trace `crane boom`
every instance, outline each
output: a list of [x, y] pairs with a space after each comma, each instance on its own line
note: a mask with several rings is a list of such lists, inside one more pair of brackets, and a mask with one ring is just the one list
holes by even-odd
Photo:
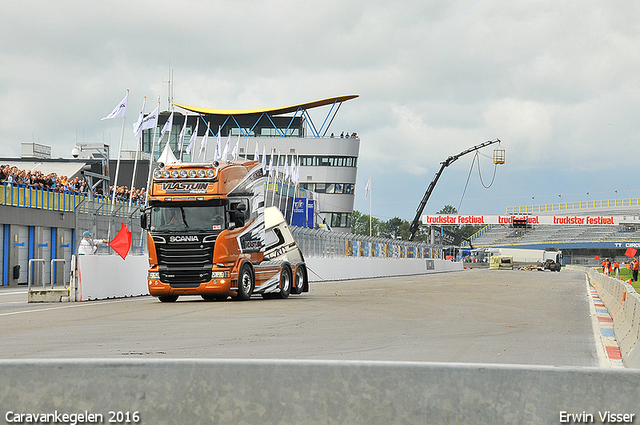
[[454, 156], [450, 156], [443, 162], [441, 162], [441, 166], [434, 178], [429, 185], [425, 194], [417, 209], [414, 219], [411, 224], [409, 240], [412, 241], [417, 233], [420, 223], [421, 216], [430, 196], [434, 189], [436, 184], [445, 168], [450, 165], [462, 156], [468, 153], [473, 152], [495, 143], [500, 143], [499, 139], [487, 141], [466, 150]]

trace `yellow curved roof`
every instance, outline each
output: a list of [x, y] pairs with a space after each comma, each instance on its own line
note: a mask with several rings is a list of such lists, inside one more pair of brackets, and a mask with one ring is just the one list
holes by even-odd
[[173, 105], [189, 111], [210, 115], [222, 115], [226, 116], [231, 115], [252, 115], [266, 113], [273, 115], [277, 115], [296, 112], [299, 108], [304, 110], [333, 104], [335, 102], [342, 102], [359, 97], [359, 95], [346, 95], [331, 98], [284, 107], [249, 109], [218, 109], [197, 107], [174, 103]]

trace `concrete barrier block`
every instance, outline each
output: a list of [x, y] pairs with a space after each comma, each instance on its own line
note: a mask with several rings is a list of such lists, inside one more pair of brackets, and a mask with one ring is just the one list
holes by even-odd
[[634, 292], [628, 291], [632, 288], [627, 284], [623, 284], [629, 287], [624, 293], [624, 300], [622, 303], [623, 307], [619, 312], [619, 316], [614, 319], [614, 328], [617, 341], [623, 354], [631, 348], [637, 341], [637, 326], [636, 327], [636, 333], [633, 332], [634, 324], [636, 325], [636, 311], [638, 307], [638, 295]]
[[563, 423], [563, 413], [587, 413], [598, 419], [598, 412], [638, 414], [638, 394], [640, 390], [640, 371], [619, 369], [580, 368], [401, 362], [358, 362], [239, 360], [142, 360], [0, 361], [0, 403], [4, 408], [3, 414], [44, 412], [103, 414], [105, 418], [99, 423], [108, 423], [110, 412], [136, 413], [141, 424], [198, 424], [202, 423], [262, 425], [308, 423], [367, 425], [392, 423], [415, 424], [436, 423], [467, 424], [544, 424]]
[[614, 314], [611, 315], [614, 320], [614, 327], [616, 339], [619, 344], [627, 337], [631, 329], [632, 322], [627, 319], [629, 309], [633, 309], [634, 305], [633, 300], [625, 290], [624, 286], [622, 286], [627, 284], [621, 283], [616, 286], [616, 297], [620, 297], [619, 307], [617, 309]]
[[91, 255], [78, 257], [78, 274], [79, 278], [77, 299], [81, 301], [144, 295], [149, 295], [147, 282], [148, 256], [127, 256], [125, 260], [115, 255]]
[[42, 290], [34, 290], [28, 291], [28, 303], [50, 303], [65, 302], [69, 301], [69, 291], [66, 289], [44, 289]]
[[632, 320], [632, 325], [629, 334], [620, 346], [624, 365], [630, 368], [636, 368], [640, 369], [640, 296], [634, 293], [632, 298], [635, 305], [632, 317], [628, 318], [628, 320]]
[[623, 363], [627, 368], [640, 369], [640, 342], [636, 341], [636, 344], [629, 348], [623, 356]]

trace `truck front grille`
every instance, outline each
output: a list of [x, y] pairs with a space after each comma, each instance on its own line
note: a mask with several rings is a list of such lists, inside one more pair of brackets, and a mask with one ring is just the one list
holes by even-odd
[[172, 287], [190, 287], [197, 286], [201, 283], [211, 281], [211, 271], [212, 267], [214, 243], [176, 243], [172, 244], [164, 243], [156, 244], [156, 250], [161, 281], [171, 284]]

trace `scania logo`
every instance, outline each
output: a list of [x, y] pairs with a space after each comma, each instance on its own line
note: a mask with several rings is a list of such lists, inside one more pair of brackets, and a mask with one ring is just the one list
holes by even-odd
[[186, 236], [170, 236], [169, 238], [169, 242], [199, 242], [198, 236], [192, 235], [188, 235]]

